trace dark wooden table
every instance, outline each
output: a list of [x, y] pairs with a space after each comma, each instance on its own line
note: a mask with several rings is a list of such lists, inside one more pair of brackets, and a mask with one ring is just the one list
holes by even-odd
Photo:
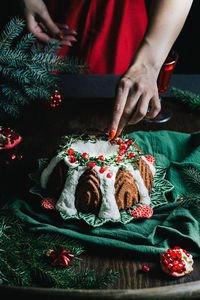
[[[159, 259], [155, 260], [147, 257], [125, 256], [118, 252], [109, 251], [109, 249], [103, 249], [85, 245], [86, 250], [79, 265], [81, 271], [86, 268], [94, 269], [100, 274], [108, 269], [119, 272], [120, 276], [118, 280], [111, 290], [93, 291], [83, 290], [75, 291], [56, 290], [21, 288], [9, 289], [8, 292], [17, 295], [35, 295], [46, 296], [54, 298], [79, 299], [168, 299], [200, 299], [200, 258], [195, 258], [194, 270], [190, 275], [177, 279], [168, 277], [160, 270]], [[13, 125], [17, 127], [24, 137], [23, 147], [24, 155], [24, 163], [27, 169], [32, 167], [32, 163], [34, 158], [50, 155], [56, 147], [59, 137], [70, 132], [77, 132], [90, 128], [90, 131], [97, 128], [103, 130], [107, 127], [107, 120], [109, 117], [112, 106], [114, 86], [112, 85], [112, 93], [104, 81], [104, 88], [109, 90], [109, 93], [97, 98], [98, 92], [88, 88], [88, 96], [87, 91], [80, 93], [85, 97], [78, 97], [77, 91], [68, 98], [65, 89], [65, 98], [61, 106], [56, 109], [52, 109], [48, 106], [35, 107], [31, 110], [27, 111], [23, 118], [20, 122]], [[168, 94], [162, 103], [172, 109], [173, 113], [172, 119], [166, 123], [158, 124], [148, 123], [144, 120], [136, 125], [129, 123], [125, 130], [127, 132], [137, 131], [141, 130], [145, 131], [168, 130], [189, 133], [195, 132], [200, 130], [200, 114], [197, 112], [193, 112], [179, 101]], [[145, 273], [141, 271], [144, 264], [146, 264], [150, 267], [150, 271]], [[111, 80], [114, 85], [117, 81], [118, 77], [113, 78]], [[96, 87], [99, 79], [95, 79]], [[189, 77], [184, 78], [188, 83]], [[69, 89], [70, 84], [68, 83], [67, 89]], [[31, 155], [28, 154], [31, 148]], [[198, 79], [200, 83], [200, 75]], [[184, 81], [182, 77], [183, 85]]]

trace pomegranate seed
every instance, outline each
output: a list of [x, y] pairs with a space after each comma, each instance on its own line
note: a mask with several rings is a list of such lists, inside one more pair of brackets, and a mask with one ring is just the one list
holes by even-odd
[[96, 164], [97, 163], [93, 162], [89, 164], [89, 168], [93, 168]]
[[104, 156], [102, 155], [101, 155], [97, 158], [102, 161], [104, 160]]
[[113, 176], [112, 172], [111, 172], [107, 174], [107, 178], [111, 178]]
[[119, 145], [123, 142], [121, 138], [120, 137], [117, 141], [117, 142]]
[[133, 158], [134, 156], [134, 155], [131, 151], [128, 155], [129, 158]]
[[74, 152], [74, 150], [70, 148], [69, 150], [68, 148], [68, 152], [67, 152], [70, 157]]
[[148, 272], [150, 269], [148, 266], [144, 265], [143, 264], [142, 269], [143, 271]]
[[89, 157], [90, 156], [86, 153], [83, 153], [82, 156], [83, 158], [88, 159]]
[[106, 170], [106, 168], [105, 167], [101, 167], [99, 171], [100, 173], [104, 173]]
[[71, 163], [72, 163], [76, 162], [76, 158], [74, 156], [70, 156], [69, 161]]

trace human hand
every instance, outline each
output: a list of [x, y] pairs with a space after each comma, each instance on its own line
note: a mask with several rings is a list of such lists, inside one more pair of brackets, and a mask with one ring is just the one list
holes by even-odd
[[116, 138], [120, 134], [127, 123], [131, 120], [131, 124], [136, 124], [144, 118], [146, 117], [151, 118], [155, 118], [159, 112], [161, 108], [158, 92], [157, 83], [157, 72], [152, 68], [144, 66], [137, 66], [132, 65], [124, 75], [120, 79], [117, 87], [115, 100], [112, 114], [111, 121], [109, 128], [109, 135], [110, 139]]
[[77, 33], [64, 24], [60, 24], [53, 22], [50, 16], [46, 6], [42, 0], [23, 0], [24, 8], [24, 12], [27, 23], [28, 30], [34, 34], [41, 42], [47, 43], [52, 41], [59, 38], [61, 46], [72, 46], [72, 43], [77, 41], [76, 37]]

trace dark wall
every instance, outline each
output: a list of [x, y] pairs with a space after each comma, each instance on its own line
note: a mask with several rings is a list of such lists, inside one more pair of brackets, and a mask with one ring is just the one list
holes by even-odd
[[[177, 50], [179, 54], [179, 59], [174, 73], [200, 73], [200, 42], [199, 44], [200, 36], [200, 0], [193, 0], [193, 4], [185, 24], [174, 46], [176, 50]], [[21, 0], [5, 0], [3, 6], [0, 11], [0, 29], [2, 29], [5, 24], [15, 15], [19, 15], [20, 9], [20, 4]], [[148, 3], [152, 0], [147, 0], [147, 7]], [[170, 21], [170, 15], [169, 17], [169, 23]], [[121, 0], [119, 1], [125, 1]]]

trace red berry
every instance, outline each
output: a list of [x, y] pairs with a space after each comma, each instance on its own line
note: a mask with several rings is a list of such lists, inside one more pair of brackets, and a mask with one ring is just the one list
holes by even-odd
[[134, 157], [134, 155], [131, 151], [128, 155], [128, 156], [130, 159]]
[[70, 156], [69, 161], [71, 163], [75, 163], [76, 161], [76, 157], [74, 156]]
[[121, 143], [121, 149], [127, 150], [128, 148], [127, 144], [125, 143]]
[[102, 155], [101, 155], [97, 158], [102, 161], [104, 160], [104, 156]]
[[113, 145], [115, 144], [115, 141], [114, 140], [110, 140], [110, 144]]
[[176, 201], [183, 201], [183, 198], [181, 197]]
[[118, 155], [116, 161], [122, 161], [122, 158], [119, 156]]
[[70, 157], [73, 153], [74, 151], [74, 150], [70, 148], [69, 150], [68, 148], [68, 152], [67, 152]]
[[93, 168], [96, 164], [97, 163], [93, 162], [89, 164], [89, 168]]
[[143, 271], [148, 272], [150, 269], [148, 266], [144, 265], [143, 264], [142, 269]]
[[106, 171], [106, 167], [101, 167], [99, 171], [100, 173], [104, 173]]
[[117, 141], [118, 144], [120, 145], [123, 141], [120, 137]]
[[127, 152], [123, 149], [120, 149], [119, 153], [122, 155], [123, 155]]
[[106, 177], [109, 178], [111, 178], [113, 175], [111, 171], [110, 173], [108, 173]]
[[90, 156], [86, 153], [83, 153], [82, 156], [83, 158], [88, 159], [89, 157]]
[[128, 145], [130, 145], [132, 143], [132, 139], [130, 139], [125, 143]]

